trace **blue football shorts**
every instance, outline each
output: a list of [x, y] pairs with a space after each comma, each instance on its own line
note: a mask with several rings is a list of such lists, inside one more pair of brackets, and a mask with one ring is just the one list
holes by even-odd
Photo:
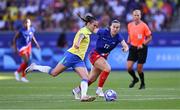
[[82, 61], [82, 59], [78, 56], [74, 54], [67, 51], [67, 53], [66, 51], [63, 58], [59, 63], [64, 65], [64, 66], [68, 68], [72, 67], [74, 69], [77, 67], [86, 67], [84, 61]]

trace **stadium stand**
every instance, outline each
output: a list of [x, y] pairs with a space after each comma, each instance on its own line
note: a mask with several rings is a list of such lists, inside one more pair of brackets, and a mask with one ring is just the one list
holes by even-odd
[[179, 12], [179, 0], [0, 0], [0, 31], [10, 31], [19, 29], [22, 25], [23, 18], [27, 17], [31, 18], [35, 27], [37, 31], [46, 31], [69, 32], [75, 32], [84, 24], [79, 20], [75, 14], [79, 11], [82, 15], [88, 12], [90, 12], [94, 15], [101, 21], [99, 25], [103, 27], [107, 26], [110, 20], [115, 18], [121, 21], [122, 25], [122, 31], [126, 31], [126, 24], [132, 20], [131, 11], [134, 9], [141, 9], [143, 12], [143, 20], [147, 22], [152, 31], [178, 31], [180, 22], [178, 19], [180, 15]]

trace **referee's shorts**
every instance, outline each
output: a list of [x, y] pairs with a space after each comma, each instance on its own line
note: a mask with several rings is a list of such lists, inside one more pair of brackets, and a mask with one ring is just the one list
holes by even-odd
[[148, 51], [148, 47], [145, 45], [144, 44], [142, 49], [138, 49], [137, 47], [131, 45], [129, 50], [129, 54], [127, 60], [128, 61], [132, 61], [136, 62], [136, 60], [138, 64], [142, 64], [146, 63], [147, 55]]

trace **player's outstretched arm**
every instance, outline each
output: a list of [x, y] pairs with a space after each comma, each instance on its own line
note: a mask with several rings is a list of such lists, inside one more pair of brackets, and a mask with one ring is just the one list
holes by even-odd
[[14, 37], [13, 39], [12, 46], [16, 53], [17, 52], [18, 52], [17, 46], [16, 43], [17, 39], [19, 36], [19, 32], [17, 32]]
[[123, 52], [127, 52], [129, 49], [128, 45], [127, 44], [123, 39], [121, 42]]
[[34, 42], [35, 43], [37, 48], [40, 49], [40, 47], [34, 35], [33, 38], [32, 38]]
[[80, 34], [77, 42], [75, 42], [74, 47], [74, 48], [79, 49], [80, 44], [84, 37], [85, 37], [84, 34]]

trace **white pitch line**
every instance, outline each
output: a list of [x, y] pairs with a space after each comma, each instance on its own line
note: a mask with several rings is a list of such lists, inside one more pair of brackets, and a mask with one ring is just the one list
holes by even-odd
[[122, 94], [118, 95], [121, 97], [180, 97], [180, 95], [122, 95], [124, 94], [120, 95]]
[[9, 100], [5, 100], [7, 101], [0, 101], [0, 103], [6, 103], [4, 102], [11, 103], [9, 102], [14, 103], [19, 103], [17, 102], [21, 103], [25, 102], [29, 102], [33, 101], [34, 103], [34, 101], [39, 103], [40, 102], [59, 102], [64, 103], [65, 102], [76, 101], [74, 100], [70, 100], [66, 101], [62, 100], [57, 100], [59, 101], [56, 100], [52, 101], [54, 100], [48, 101], [49, 100], [44, 101], [40, 100], [13, 100], [15, 101]]
[[13, 87], [14, 86], [9, 86], [7, 87], [0, 87], [1, 88], [9, 88], [7, 89], [11, 88], [9, 89], [13, 88], [17, 89], [21, 89], [34, 88], [51, 88], [52, 90], [52, 88], [56, 89], [57, 88], [61, 88], [59, 87], [29, 87], [25, 86], [27, 87], [21, 86], [17, 87], [19, 86]]
[[[13, 98], [8, 97], [8, 99], [4, 99], [4, 101], [2, 97], [1, 98], [0, 103], [13, 102], [24, 102], [35, 101], [44, 102], [48, 102], [50, 101], [45, 100], [47, 101], [43, 101], [43, 99], [41, 100], [39, 100], [39, 98], [44, 97], [61, 97], [60, 100], [57, 100], [57, 98], [55, 99], [52, 98], [52, 100], [50, 102], [63, 102], [61, 103], [65, 102], [74, 101], [78, 101], [76, 100], [71, 100], [67, 99], [69, 100], [67, 101], [62, 100], [62, 97], [70, 97], [74, 98], [73, 97], [72, 95], [18, 95], [18, 98], [17, 95], [12, 95], [10, 96], [15, 96], [16, 98], [17, 99], [20, 97], [22, 99], [30, 99], [30, 100], [10, 100]], [[145, 95], [135, 95], [140, 97], [136, 98], [137, 97], [132, 98], [121, 98], [124, 96], [135, 96], [133, 95], [120, 95], [120, 97], [116, 100], [124, 100], [129, 101], [127, 100], [133, 101], [152, 100], [176, 100], [178, 99], [179, 101], [180, 97], [180, 96], [174, 95], [153, 95], [148, 95], [148, 97]], [[160, 97], [157, 97], [158, 96], [160, 96]], [[168, 96], [173, 96], [171, 97]], [[33, 97], [33, 100], [31, 100], [32, 99]], [[100, 100], [95, 100], [98, 101]], [[156, 96], [155, 98], [154, 96], [155, 96]], [[161, 96], [162, 96], [164, 97], [161, 97]], [[167, 96], [166, 98], [165, 96], [166, 96]]]
[[[14, 103], [19, 103], [17, 102], [21, 103], [24, 102], [37, 101], [38, 103], [43, 102], [51, 102], [51, 103], [55, 102], [58, 103], [56, 102], [62, 103], [69, 102], [73, 101], [73, 102], [77, 101], [81, 102], [78, 100], [65, 100], [67, 101], [63, 100], [49, 100], [51, 101], [45, 100], [47, 101], [39, 100], [0, 100], [0, 103], [11, 103], [9, 102]], [[179, 101], [180, 97], [175, 97], [177, 98], [173, 97], [175, 98], [142, 98], [136, 99], [138, 98], [124, 99], [117, 99], [117, 101], [122, 101], [120, 100], [127, 101], [145, 101], [148, 100], [146, 101], [153, 100], [151, 101], [158, 100], [174, 100], [178, 99]], [[94, 100], [98, 102], [101, 100]]]
[[[176, 90], [179, 91], [180, 89], [180, 88], [147, 88], [144, 90], [161, 90], [165, 91], [163, 90], [172, 91]], [[132, 89], [134, 92], [134, 90], [141, 91], [136, 88], [117, 88], [115, 89], [120, 90], [131, 90]]]
[[[11, 88], [14, 89], [14, 88], [17, 89], [31, 89], [35, 88], [40, 89], [38, 88], [44, 89], [48, 88], [49, 89], [57, 89], [61, 87], [26, 87], [28, 86], [24, 87], [20, 86], [18, 87], [10, 86], [6, 87], [8, 86], [4, 87], [0, 87], [0, 88], [11, 89]], [[150, 91], [148, 90], [153, 91], [180, 91], [180, 88], [147, 88], [143, 91]], [[132, 89], [128, 88], [117, 88], [114, 90], [122, 90], [125, 91], [123, 90], [131, 91], [129, 90], [137, 91], [141, 91], [135, 88], [130, 88]], [[96, 89], [90, 88], [88, 89], [90, 90], [94, 90]], [[64, 87], [61, 89], [65, 89], [68, 87]]]
[[130, 99], [116, 99], [119, 100], [124, 100], [128, 101], [129, 100], [141, 101], [144, 100], [142, 101], [149, 100], [174, 100], [178, 99], [179, 101], [180, 97], [172, 97], [166, 98], [162, 98], [158, 97], [160, 98], [138, 98], [132, 99], [134, 98]]
[[[71, 94], [67, 95], [59, 94], [59, 95], [45, 94], [44, 95], [42, 94], [28, 95], [17, 94], [13, 94], [3, 95], [5, 94], [2, 95], [1, 93], [0, 97], [8, 97], [6, 96], [10, 97], [8, 96], [13, 97], [13, 96], [16, 97], [45, 97], [43, 96], [50, 97], [69, 97], [74, 95], [69, 95]], [[131, 95], [127, 94], [129, 95], [123, 94], [118, 95], [121, 97], [122, 96], [130, 96], [141, 97], [145, 97], [143, 96], [148, 97], [154, 97], [152, 96], [157, 97], [179, 97], [180, 95], [155, 95], [157, 94], [153, 95]]]
[[9, 95], [0, 95], [0, 97], [4, 97], [2, 96], [6, 97], [9, 96], [13, 96], [17, 97], [15, 96], [22, 97], [39, 97], [37, 96], [41, 97], [45, 97], [44, 96], [50, 97], [54, 96], [55, 97], [60, 96], [58, 97], [66, 96], [64, 97], [74, 96], [72, 95], [62, 95], [64, 94], [57, 95], [47, 94], [41, 95], [43, 94], [39, 95], [41, 94], [35, 95], [25, 95], [17, 94], [19, 95], [15, 94], [16, 95], [11, 94]]

